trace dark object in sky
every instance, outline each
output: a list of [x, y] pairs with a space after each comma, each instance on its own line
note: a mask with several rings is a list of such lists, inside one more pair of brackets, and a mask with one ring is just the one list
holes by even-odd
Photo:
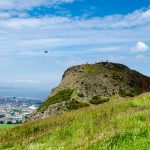
[[48, 53], [48, 51], [43, 51], [46, 53]]

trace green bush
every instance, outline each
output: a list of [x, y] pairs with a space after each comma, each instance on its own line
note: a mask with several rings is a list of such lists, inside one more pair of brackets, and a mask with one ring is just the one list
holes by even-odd
[[78, 93], [79, 98], [80, 97], [84, 97], [84, 94], [82, 93]]
[[79, 109], [80, 108], [89, 106], [90, 105], [86, 103], [82, 103], [77, 101], [69, 101], [71, 102], [66, 102], [66, 106], [68, 110]]
[[101, 104], [105, 102], [108, 102], [109, 100], [109, 98], [102, 98], [98, 96], [94, 96], [91, 100], [88, 101], [92, 104], [96, 104], [95, 105]]
[[124, 90], [120, 89], [119, 90], [119, 95], [122, 97], [134, 97], [134, 93], [132, 92], [125, 92]]
[[70, 98], [73, 92], [74, 91], [70, 89], [66, 89], [64, 90], [58, 92], [58, 93], [51, 97], [48, 97], [46, 101], [38, 108], [38, 111], [41, 110], [39, 111], [43, 111], [50, 105], [58, 103], [65, 101], [70, 100]]
[[12, 122], [11, 121], [7, 121], [7, 124], [12, 124]]
[[0, 118], [2, 118], [6, 116], [4, 114], [0, 114]]
[[16, 120], [16, 123], [14, 124], [22, 124], [22, 121], [20, 120]]

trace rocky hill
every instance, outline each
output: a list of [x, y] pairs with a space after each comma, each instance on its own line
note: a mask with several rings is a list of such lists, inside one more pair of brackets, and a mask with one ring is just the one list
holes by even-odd
[[146, 92], [150, 91], [150, 78], [136, 71], [132, 70], [126, 66], [121, 64], [114, 63], [108, 62], [101, 62], [94, 64], [87, 64], [75, 66], [68, 68], [63, 75], [62, 80], [58, 87], [54, 88], [49, 96], [43, 104], [39, 108], [31, 117], [32, 120], [40, 118], [45, 118], [51, 115], [60, 114], [67, 110], [77, 109], [81, 107], [86, 107], [92, 104], [100, 104], [109, 101], [109, 98], [114, 95], [118, 95], [122, 97], [132, 97], [140, 94]]

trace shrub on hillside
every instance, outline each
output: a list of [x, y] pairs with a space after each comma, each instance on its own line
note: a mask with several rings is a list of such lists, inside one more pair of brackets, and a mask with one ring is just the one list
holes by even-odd
[[134, 97], [134, 94], [130, 92], [126, 92], [121, 89], [119, 89], [119, 95], [122, 97]]
[[109, 98], [102, 98], [98, 96], [94, 96], [90, 101], [89, 99], [89, 103], [94, 104], [96, 105], [101, 104], [105, 102], [108, 102], [109, 100]]
[[84, 97], [84, 94], [82, 93], [78, 93], [79, 98], [80, 97]]
[[82, 103], [77, 101], [69, 101], [71, 102], [66, 102], [66, 106], [68, 110], [79, 109], [80, 108], [89, 106], [90, 105], [86, 103]]
[[58, 103], [65, 101], [70, 100], [70, 98], [73, 92], [74, 91], [70, 89], [66, 89], [64, 90], [58, 92], [58, 93], [51, 97], [48, 97], [46, 101], [40, 106], [38, 110], [44, 111], [42, 110], [44, 110], [50, 105]]

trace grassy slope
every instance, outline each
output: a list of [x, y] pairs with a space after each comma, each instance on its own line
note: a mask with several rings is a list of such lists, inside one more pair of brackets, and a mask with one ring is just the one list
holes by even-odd
[[126, 100], [118, 98], [115, 98], [104, 104], [96, 106], [92, 105], [91, 107], [85, 108], [75, 111], [69, 112], [59, 116], [55, 116], [41, 121], [29, 122], [21, 126], [1, 132], [0, 140], [1, 150], [5, 149], [22, 150], [45, 150], [50, 148], [55, 150], [62, 147], [66, 150], [71, 150], [75, 149], [80, 150], [80, 149], [85, 150], [133, 150], [149, 150], [150, 148], [150, 93]]
[[17, 125], [11, 124], [0, 124], [0, 131], [6, 129], [16, 126]]

